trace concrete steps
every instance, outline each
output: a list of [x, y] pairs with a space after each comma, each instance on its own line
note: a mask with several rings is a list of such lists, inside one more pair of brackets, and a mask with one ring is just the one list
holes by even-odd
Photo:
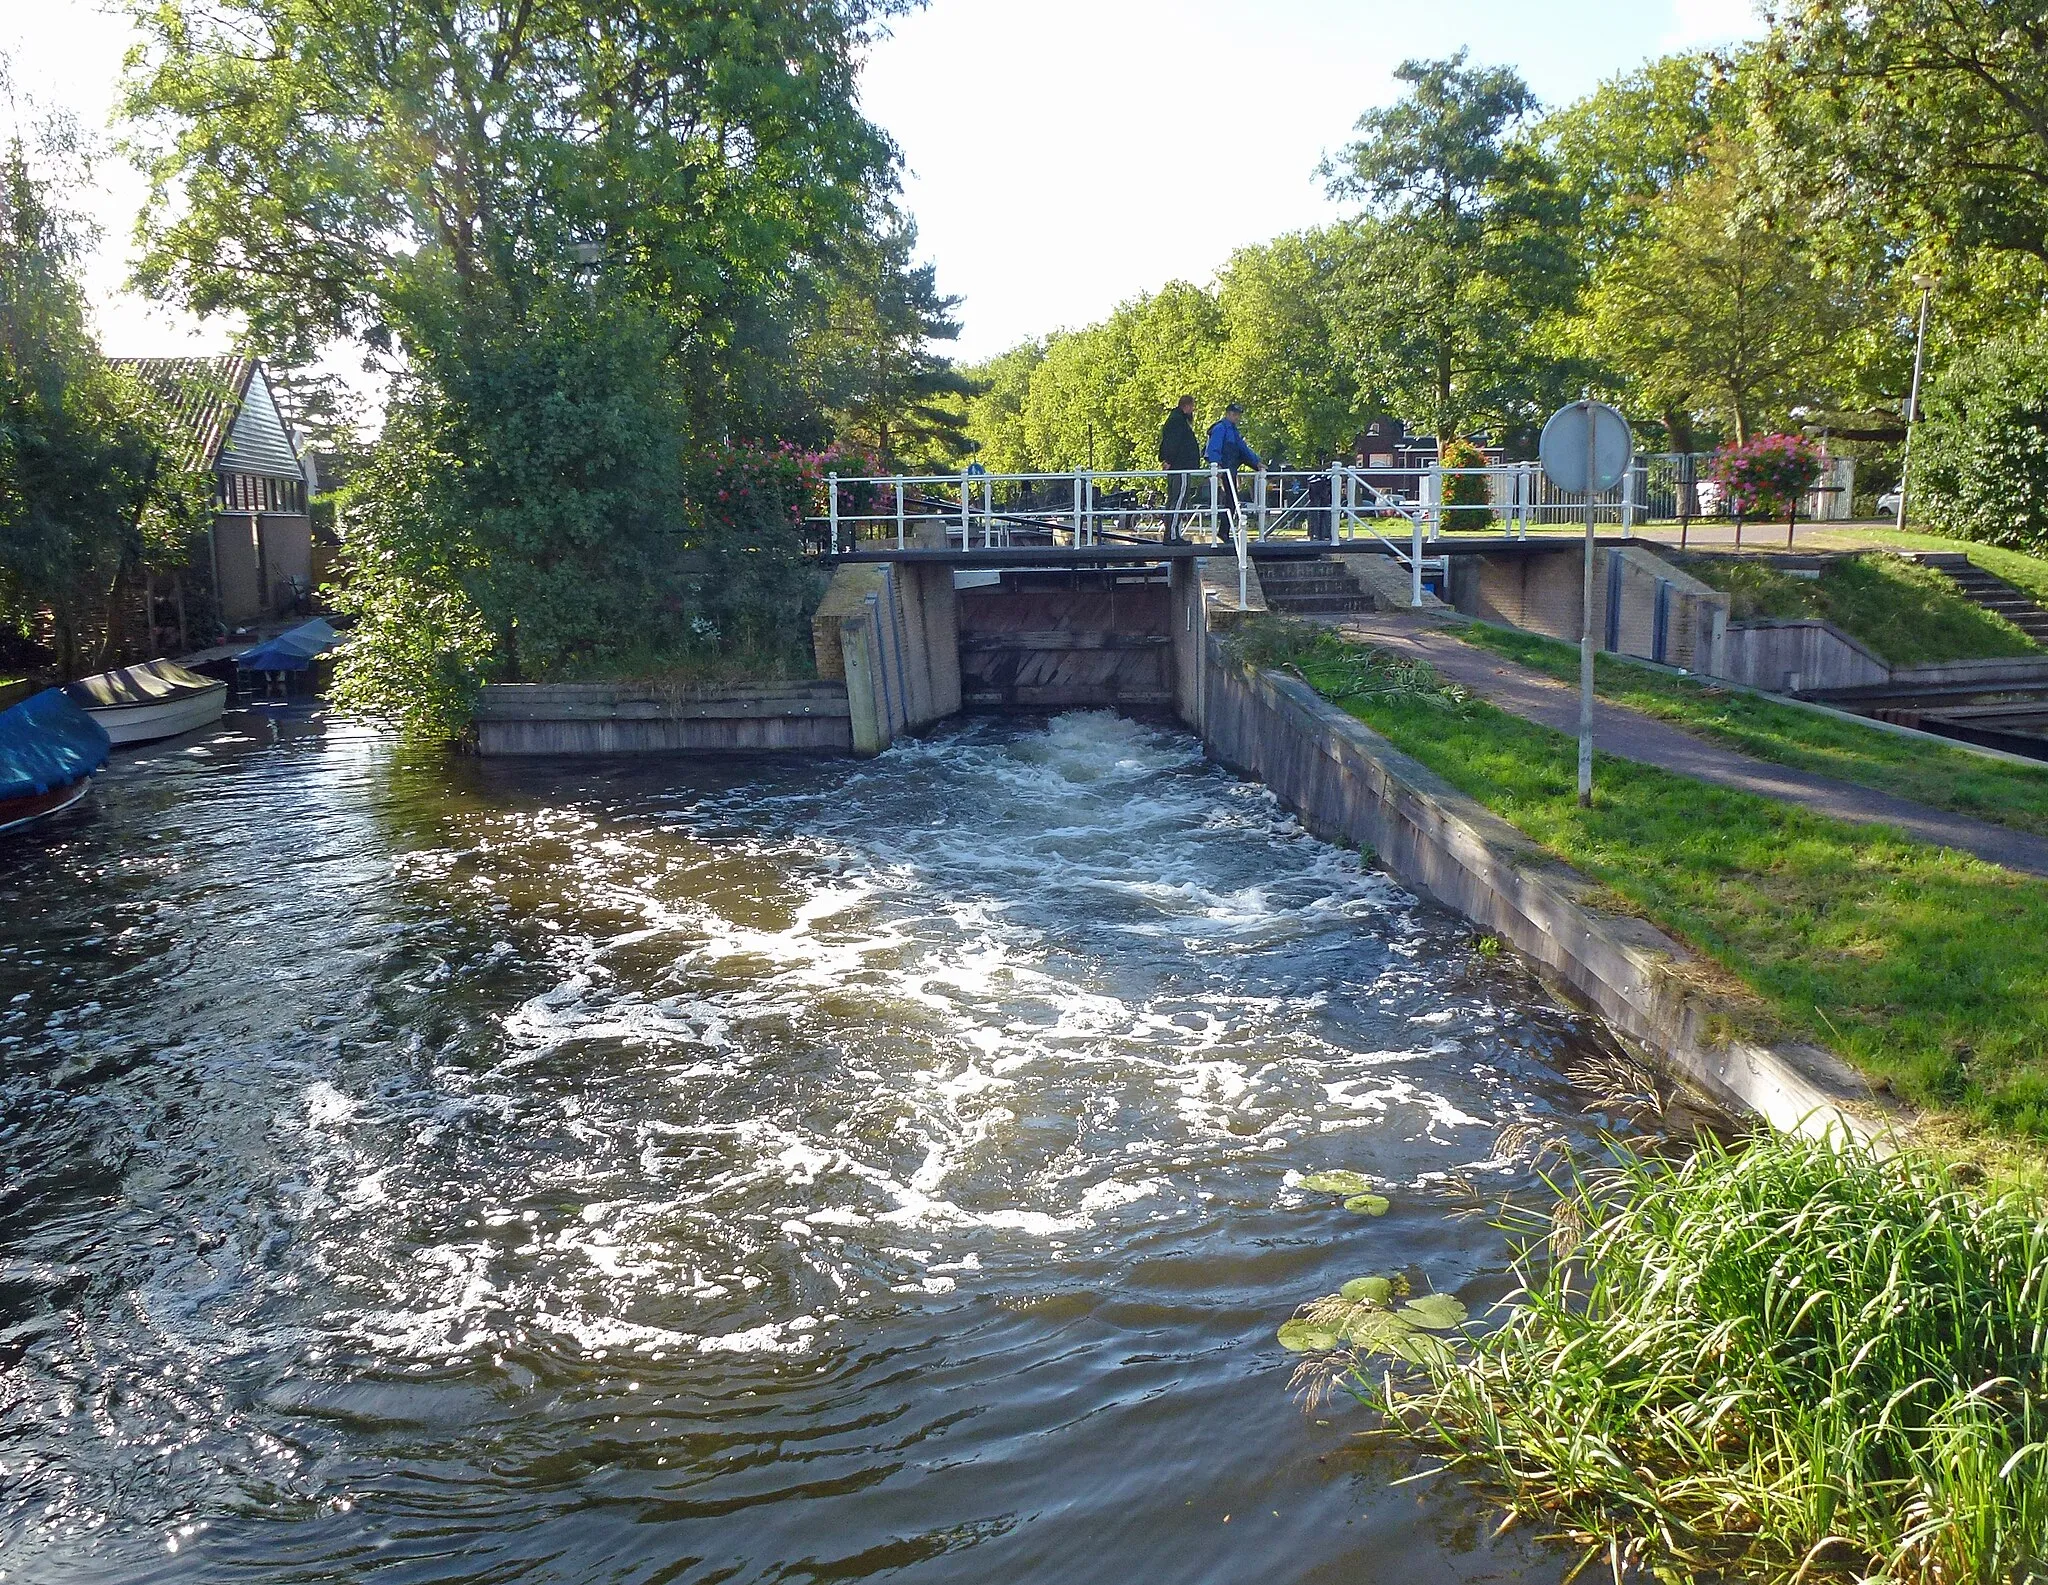
[[1923, 565], [1941, 573], [1955, 583], [1963, 595], [1981, 608], [2001, 616], [2010, 621], [2038, 645], [2048, 649], [2048, 611], [2018, 589], [1972, 563], [1965, 553], [1920, 552], [1913, 558]]
[[1291, 615], [1339, 615], [1369, 611], [1374, 606], [1345, 567], [1331, 558], [1259, 562], [1259, 576], [1269, 609]]

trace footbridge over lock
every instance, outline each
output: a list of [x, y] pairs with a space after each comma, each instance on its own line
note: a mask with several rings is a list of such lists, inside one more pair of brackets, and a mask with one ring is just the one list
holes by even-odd
[[[1491, 486], [1506, 504], [1486, 528], [1464, 528], [1438, 477], [1411, 495], [1364, 469], [1175, 474], [1144, 472], [829, 478], [807, 532], [811, 551], [831, 577], [811, 630], [817, 681], [688, 690], [636, 685], [516, 685], [487, 688], [477, 722], [484, 754], [763, 751], [879, 753], [898, 738], [966, 709], [1039, 713], [1089, 707], [1171, 716], [1202, 729], [1213, 635], [1253, 612], [1341, 619], [1346, 613], [1446, 607], [1564, 637], [1579, 631], [1583, 529], [1542, 506], [1527, 469], [1513, 464]], [[1606, 647], [1696, 666], [1713, 634], [1696, 585], [1627, 539], [1605, 538], [1596, 557], [1596, 632], [1605, 618]], [[1630, 526], [1624, 500], [1614, 513], [1625, 537]]]

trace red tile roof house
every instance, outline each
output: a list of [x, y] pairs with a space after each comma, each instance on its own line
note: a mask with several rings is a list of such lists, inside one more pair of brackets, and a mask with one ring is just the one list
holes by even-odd
[[230, 630], [285, 613], [312, 587], [313, 559], [309, 498], [318, 487], [314, 471], [280, 413], [269, 378], [258, 359], [228, 356], [200, 358], [117, 358], [110, 361], [134, 374], [167, 404], [190, 448], [186, 460], [213, 471], [217, 481], [216, 509], [209, 536], [210, 571], [222, 621]]

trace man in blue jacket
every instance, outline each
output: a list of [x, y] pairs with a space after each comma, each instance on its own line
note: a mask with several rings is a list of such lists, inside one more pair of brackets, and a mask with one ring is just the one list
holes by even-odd
[[1223, 415], [1208, 431], [1204, 455], [1209, 464], [1221, 469], [1219, 503], [1221, 510], [1218, 532], [1220, 543], [1231, 543], [1232, 525], [1240, 523], [1241, 509], [1236, 479], [1238, 467], [1248, 465], [1256, 469], [1264, 467], [1261, 459], [1245, 442], [1237, 425], [1244, 412], [1240, 403], [1231, 402]]

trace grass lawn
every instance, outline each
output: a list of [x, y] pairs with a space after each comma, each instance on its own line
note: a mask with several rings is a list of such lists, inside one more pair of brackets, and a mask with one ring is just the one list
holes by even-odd
[[1818, 578], [1799, 578], [1762, 562], [1728, 555], [1700, 554], [1673, 558], [1691, 574], [1732, 596], [1731, 619], [1740, 623], [1765, 618], [1821, 618], [1829, 621], [1896, 665], [2037, 654], [2036, 648], [2015, 625], [1967, 600], [1950, 580], [1930, 569], [1882, 553], [1847, 557], [1824, 569]]
[[[1601, 697], [1679, 726], [1706, 739], [1758, 758], [1876, 789], [2013, 828], [2048, 835], [2048, 765], [2036, 769], [1891, 734], [1878, 729], [1600, 655], [1596, 661], [1596, 689]], [[1577, 647], [1542, 636], [1470, 622], [1456, 630], [1463, 640], [1570, 683], [1578, 681]]]
[[[1801, 527], [1797, 549], [1827, 551], [1879, 549], [1924, 550], [1965, 554], [1976, 566], [2010, 583], [2040, 603], [2048, 604], [2048, 560], [2008, 549], [1912, 531], [1901, 532], [1875, 525], [1847, 525], [1839, 527]], [[1677, 530], [1658, 524], [1655, 529], [1641, 532], [1640, 537], [1675, 549]], [[1728, 546], [1694, 544], [1693, 551], [1708, 554], [1728, 554]]]
[[1602, 756], [1594, 809], [1577, 808], [1575, 741], [1474, 700], [1448, 705], [1426, 688], [1361, 686], [1370, 652], [1325, 635], [1261, 659], [1288, 662], [1322, 693], [1721, 967], [1757, 995], [1755, 1034], [1791, 1033], [1826, 1045], [1915, 1105], [1948, 1108], [2017, 1136], [2048, 1139], [2048, 884], [1878, 829], [1850, 826], [1770, 800]]

